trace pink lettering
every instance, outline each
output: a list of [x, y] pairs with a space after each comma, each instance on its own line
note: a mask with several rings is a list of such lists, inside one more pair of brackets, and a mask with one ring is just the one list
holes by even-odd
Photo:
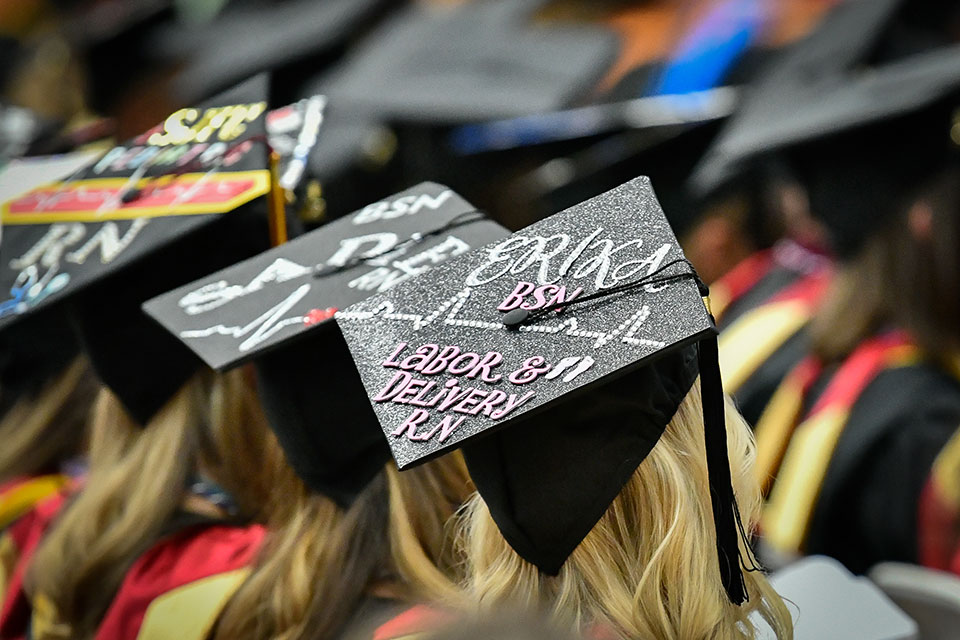
[[421, 371], [425, 375], [435, 375], [445, 370], [451, 360], [460, 354], [460, 348], [456, 346], [445, 346], [434, 360], [425, 366]]
[[510, 394], [505, 406], [501, 409], [490, 413], [490, 417], [493, 419], [500, 419], [504, 417], [527, 402], [535, 395], [534, 392], [529, 392], [519, 397], [515, 394]]
[[412, 440], [416, 439], [416, 433], [417, 427], [429, 418], [429, 412], [424, 409], [415, 409], [391, 435], [398, 437], [402, 435], [406, 432], [407, 437]]
[[549, 306], [571, 301], [581, 294], [583, 290], [582, 288], [578, 288], [568, 295], [565, 286], [560, 286], [557, 291], [554, 297], [549, 300], [548, 305]]
[[410, 381], [404, 389], [393, 398], [393, 403], [407, 404], [427, 383], [427, 381], [415, 379]]
[[374, 402], [384, 402], [389, 400], [401, 392], [412, 379], [412, 374], [400, 371], [396, 373], [390, 381], [373, 399]]
[[534, 356], [525, 360], [520, 368], [509, 375], [508, 380], [512, 383], [517, 385], [526, 384], [532, 382], [540, 375], [550, 370], [551, 366], [546, 364], [545, 358], [539, 356]]
[[453, 387], [446, 398], [439, 403], [438, 410], [442, 412], [445, 411], [470, 393], [470, 390], [461, 390], [460, 387]]
[[400, 366], [406, 370], [412, 369], [421, 372], [440, 350], [438, 345], [434, 344], [426, 344], [416, 349], [415, 354], [406, 358]]
[[468, 352], [462, 354], [451, 362], [447, 370], [450, 375], [461, 375], [469, 371], [477, 365], [480, 360], [479, 354], [472, 352]]
[[429, 381], [426, 385], [417, 395], [417, 396], [409, 401], [409, 404], [416, 406], [427, 407], [433, 406], [439, 398], [439, 396], [443, 394], [443, 391], [439, 392], [431, 401], [427, 402], [423, 400], [424, 396], [437, 384], [435, 381]]
[[491, 351], [487, 353], [477, 365], [466, 374], [467, 378], [471, 379], [475, 378], [479, 375], [481, 381], [489, 383], [496, 383], [503, 377], [499, 374], [491, 374], [492, 367], [497, 366], [503, 361], [503, 357], [501, 353]]
[[470, 413], [473, 408], [487, 395], [487, 392], [477, 389], [472, 389], [467, 396], [462, 399], [456, 406], [452, 407], [452, 411], [460, 413]]
[[503, 301], [498, 307], [498, 311], [508, 311], [520, 307], [523, 302], [525, 297], [533, 291], [536, 287], [535, 283], [522, 281], [517, 284], [515, 288]]
[[442, 443], [450, 436], [452, 432], [462, 424], [466, 416], [457, 418], [454, 422], [454, 416], [450, 416], [445, 416], [440, 424], [441, 430], [440, 436], [438, 440]]
[[470, 411], [470, 415], [478, 415], [481, 411], [485, 416], [490, 416], [492, 409], [507, 400], [508, 394], [498, 389], [495, 389], [488, 394], [486, 398]]
[[400, 363], [395, 360], [409, 344], [405, 342], [401, 342], [397, 347], [393, 353], [382, 363], [382, 366], [387, 367], [399, 367]]

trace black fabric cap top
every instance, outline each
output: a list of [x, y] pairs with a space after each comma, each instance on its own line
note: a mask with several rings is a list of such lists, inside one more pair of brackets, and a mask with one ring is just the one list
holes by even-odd
[[589, 532], [657, 441], [700, 371], [702, 375], [707, 446], [723, 582], [733, 603], [746, 597], [738, 568], [738, 550], [716, 350], [716, 330], [702, 299], [703, 287], [683, 255], [646, 178], [642, 177], [445, 264], [408, 283], [354, 305], [336, 315], [396, 461], [402, 470], [462, 446], [469, 468], [504, 537], [518, 553], [547, 573], [554, 573]]
[[142, 314], [140, 304], [150, 297], [265, 249], [270, 245], [265, 200], [270, 183], [264, 144], [267, 78], [258, 76], [198, 107], [180, 110], [152, 130], [107, 152], [103, 157], [71, 177], [33, 191], [3, 205], [4, 238], [0, 253], [0, 290], [11, 291], [11, 299], [0, 303], [0, 326], [26, 320], [56, 302], [68, 305], [82, 344], [101, 380], [110, 387], [135, 419], [144, 425], [201, 364], [191, 353]]
[[152, 299], [143, 308], [177, 339], [215, 369], [227, 369], [252, 359], [257, 367], [262, 403], [292, 466], [309, 487], [347, 506], [389, 458], [389, 452], [333, 315], [339, 309], [418, 276], [448, 260], [509, 234], [451, 190], [436, 183], [422, 183], [252, 258]]
[[696, 347], [689, 346], [594, 389], [583, 401], [557, 404], [517, 428], [501, 430], [463, 446], [463, 453], [471, 476], [505, 538], [518, 553], [549, 575], [556, 575], [567, 557], [589, 532], [657, 442], [699, 373]]
[[74, 358], [79, 352], [79, 345], [60, 305], [53, 305], [45, 310], [6, 327], [0, 333], [0, 409], [8, 408], [22, 395], [35, 393]]

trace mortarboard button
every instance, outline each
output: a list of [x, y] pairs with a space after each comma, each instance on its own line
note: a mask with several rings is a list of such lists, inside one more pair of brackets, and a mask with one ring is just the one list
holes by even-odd
[[520, 308], [509, 311], [504, 315], [502, 320], [504, 325], [509, 329], [516, 329], [525, 322], [531, 316], [530, 311]]

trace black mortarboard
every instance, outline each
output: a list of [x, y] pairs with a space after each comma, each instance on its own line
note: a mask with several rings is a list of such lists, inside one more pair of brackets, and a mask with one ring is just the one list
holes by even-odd
[[335, 311], [423, 274], [446, 261], [509, 233], [448, 188], [434, 183], [423, 183], [315, 230], [286, 244], [146, 302], [145, 310], [214, 369], [227, 369], [253, 358], [257, 368], [263, 405], [292, 466], [310, 487], [347, 506], [390, 457], [341, 333], [332, 319]]
[[461, 446], [471, 475], [506, 540], [519, 554], [548, 574], [556, 574], [569, 555], [590, 531], [659, 438], [696, 379], [701, 374], [706, 441], [722, 580], [732, 601], [739, 603], [746, 597], [738, 565], [738, 537], [726, 442], [714, 324], [702, 300], [704, 288], [683, 255], [646, 178], [637, 179], [441, 266], [422, 277], [336, 313], [397, 464], [404, 469]]
[[0, 407], [7, 408], [19, 397], [35, 393], [56, 374], [69, 364], [79, 351], [76, 337], [64, 315], [62, 305], [54, 305], [30, 317], [27, 321], [15, 323], [0, 330]]
[[693, 185], [701, 192], [712, 190], [767, 153], [785, 150], [811, 192], [811, 210], [830, 226], [836, 249], [841, 256], [854, 252], [864, 237], [887, 215], [894, 212], [902, 197], [933, 167], [944, 161], [949, 144], [950, 125], [942, 114], [915, 115], [924, 110], [934, 109], [960, 86], [960, 45], [951, 44], [948, 34], [938, 33], [946, 24], [917, 24], [914, 10], [921, 6], [937, 8], [938, 16], [947, 5], [941, 2], [908, 3], [903, 0], [854, 0], [840, 5], [813, 35], [781, 55], [764, 74], [742, 108], [718, 138], [693, 175]]
[[210, 90], [229, 86], [255, 73], [282, 69], [303, 61], [317, 58], [344, 44], [391, 3], [386, 0], [287, 0], [283, 2], [232, 3], [212, 22], [194, 27], [178, 22], [158, 32], [152, 39], [153, 51], [158, 58], [184, 60], [173, 81], [173, 89], [179, 98], [191, 100]]
[[367, 36], [364, 43], [341, 64], [332, 75], [310, 90], [328, 95], [332, 102], [389, 121], [449, 123], [510, 117], [558, 109], [589, 90], [615, 54], [616, 42], [613, 34], [598, 27], [583, 26], [530, 25], [531, 15], [543, 0], [490, 0], [440, 8], [411, 5]]
[[270, 190], [264, 141], [266, 80], [262, 77], [247, 82], [197, 108], [180, 110], [154, 129], [110, 152], [73, 176], [6, 203], [3, 208], [4, 236], [0, 254], [0, 290], [10, 291], [10, 299], [0, 302], [0, 329], [13, 322], [30, 321], [30, 316], [58, 301], [68, 302], [84, 348], [99, 376], [138, 421], [145, 424], [201, 363], [186, 349], [142, 315], [139, 304], [154, 295], [269, 247], [267, 208], [263, 201], [251, 202]]

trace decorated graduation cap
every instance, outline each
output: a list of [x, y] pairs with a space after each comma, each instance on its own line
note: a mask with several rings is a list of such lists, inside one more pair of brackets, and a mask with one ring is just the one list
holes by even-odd
[[154, 295], [268, 248], [270, 237], [265, 197], [271, 185], [264, 139], [266, 80], [259, 76], [195, 108], [182, 109], [150, 131], [119, 147], [67, 178], [32, 191], [3, 205], [4, 238], [0, 251], [0, 290], [7, 294], [0, 304], [0, 332], [13, 323], [26, 322], [58, 301], [68, 304], [82, 343], [102, 381], [113, 390], [135, 419], [145, 424], [201, 364], [190, 351], [153, 324], [141, 313], [140, 304]]
[[160, 296], [144, 304], [145, 310], [213, 369], [226, 370], [252, 359], [256, 365], [263, 405], [293, 468], [310, 487], [346, 507], [391, 457], [334, 317], [336, 311], [429, 272], [439, 265], [509, 233], [447, 187], [427, 182], [379, 201], [287, 243]]
[[405, 469], [461, 446], [471, 475], [505, 538], [521, 556], [553, 576], [590, 531], [658, 440], [697, 378], [701, 375], [707, 456], [722, 581], [732, 602], [741, 603], [746, 596], [739, 568], [737, 522], [729, 468], [714, 324], [703, 302], [704, 288], [684, 257], [646, 178], [639, 178], [440, 266], [426, 275], [338, 312], [336, 317], [358, 366], [368, 396], [399, 467]]
[[810, 191], [812, 211], [830, 227], [836, 250], [841, 257], [855, 253], [864, 239], [885, 218], [897, 211], [903, 200], [933, 170], [951, 160], [954, 101], [960, 84], [960, 46], [944, 28], [951, 23], [946, 12], [960, 13], [954, 3], [856, 0], [839, 5], [812, 36], [790, 49], [771, 64], [739, 112], [720, 135], [693, 174], [693, 186], [701, 192], [711, 191], [771, 152], [784, 152]]

